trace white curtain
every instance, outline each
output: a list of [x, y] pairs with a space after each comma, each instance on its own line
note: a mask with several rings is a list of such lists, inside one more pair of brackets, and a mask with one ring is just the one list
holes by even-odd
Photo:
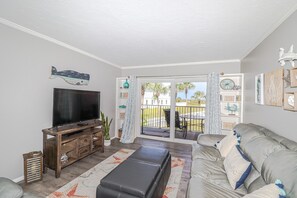
[[134, 139], [134, 134], [136, 113], [136, 109], [137, 89], [137, 80], [135, 76], [130, 76], [129, 89], [128, 94], [128, 98], [126, 106], [125, 120], [124, 121], [122, 134], [121, 141], [123, 143], [133, 143]]
[[221, 134], [221, 117], [220, 96], [220, 91], [219, 82], [220, 78], [219, 74], [213, 73], [209, 73], [211, 74], [208, 74], [207, 88], [206, 101], [206, 109], [205, 130], [205, 134]]

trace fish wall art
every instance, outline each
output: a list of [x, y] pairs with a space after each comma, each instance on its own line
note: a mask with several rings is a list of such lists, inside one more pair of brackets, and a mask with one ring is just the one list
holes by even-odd
[[50, 78], [53, 79], [57, 77], [61, 78], [66, 82], [73, 85], [88, 85], [90, 79], [90, 75], [88, 74], [82, 73], [76, 72], [78, 71], [68, 70], [59, 71], [55, 68], [57, 67], [52, 66], [51, 70], [51, 74]]

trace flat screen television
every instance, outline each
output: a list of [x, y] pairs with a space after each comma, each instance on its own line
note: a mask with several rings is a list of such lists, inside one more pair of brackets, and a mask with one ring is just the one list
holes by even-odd
[[100, 115], [100, 92], [94, 91], [74, 90], [66, 89], [54, 88], [53, 95], [53, 127], [59, 126], [67, 124], [81, 122], [94, 119], [99, 119]]

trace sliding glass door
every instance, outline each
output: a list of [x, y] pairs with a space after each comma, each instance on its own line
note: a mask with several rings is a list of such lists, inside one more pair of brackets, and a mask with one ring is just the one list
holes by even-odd
[[204, 132], [205, 113], [206, 97], [205, 99], [206, 93], [206, 79], [201, 78], [199, 79], [183, 79], [177, 80], [175, 88], [176, 92], [175, 103], [175, 111], [176, 115], [175, 124], [175, 138], [181, 139], [192, 140], [197, 140], [198, 135]]
[[171, 82], [169, 81], [157, 80], [152, 79], [148, 80], [142, 80], [140, 83], [140, 90], [141, 94], [140, 103], [140, 111], [141, 111], [140, 115], [141, 121], [140, 125], [141, 127], [141, 135], [144, 135], [153, 137], [170, 138], [170, 122], [168, 121], [167, 111], [170, 113], [171, 103]]
[[205, 107], [206, 81], [206, 77], [197, 77], [195, 78], [165, 79], [161, 78], [157, 79], [150, 78], [146, 79], [139, 79], [139, 103], [138, 107], [139, 129], [140, 129], [139, 136], [147, 137], [155, 139], [179, 140], [197, 140], [198, 135], [204, 131]]

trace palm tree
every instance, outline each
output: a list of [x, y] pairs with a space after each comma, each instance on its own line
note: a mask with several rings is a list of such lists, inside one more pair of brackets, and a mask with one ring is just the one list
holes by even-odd
[[176, 86], [175, 98], [177, 98], [177, 93], [183, 91], [184, 89], [184, 87], [182, 83], [177, 83]]
[[153, 93], [153, 98], [155, 101], [156, 99], [159, 106], [159, 96], [162, 94], [167, 94], [169, 92], [169, 88], [165, 86], [161, 83], [149, 83], [146, 88], [148, 90], [152, 91]]
[[142, 84], [141, 85], [141, 104], [145, 103], [144, 102], [144, 98], [145, 92], [147, 88], [148, 87], [149, 87], [151, 83], [144, 83]]
[[196, 91], [192, 97], [191, 98], [198, 101], [198, 105], [200, 105], [200, 100], [203, 98], [205, 98], [205, 93], [202, 91]]
[[186, 104], [188, 101], [188, 90], [196, 88], [195, 87], [195, 85], [190, 82], [182, 82], [184, 83], [177, 84], [177, 90], [184, 91], [186, 99]]

